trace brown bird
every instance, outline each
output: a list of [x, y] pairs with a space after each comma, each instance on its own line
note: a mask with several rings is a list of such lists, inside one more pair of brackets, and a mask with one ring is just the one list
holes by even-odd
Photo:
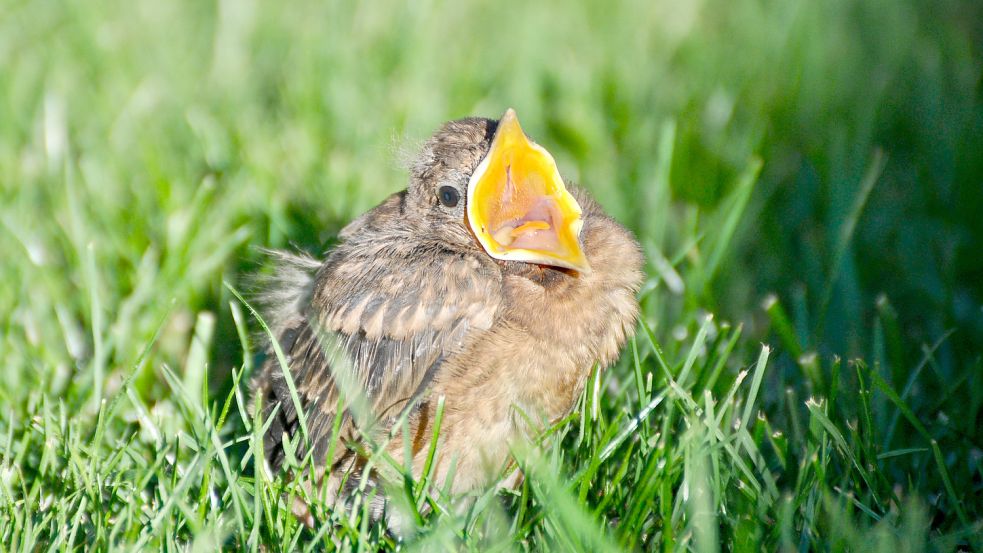
[[[274, 418], [265, 436], [268, 467], [279, 471], [286, 459], [312, 453], [315, 481], [331, 499], [352, 500], [363, 481], [376, 485], [383, 462], [366, 471], [367, 454], [379, 443], [397, 461], [410, 451], [412, 476], [420, 478], [429, 452], [440, 398], [444, 404], [432, 477], [437, 486], [457, 494], [494, 484], [515, 485], [519, 472], [497, 483], [510, 464], [509, 445], [533, 431], [526, 421], [555, 422], [571, 412], [593, 366], [609, 366], [636, 326], [642, 257], [634, 236], [607, 215], [583, 190], [565, 185], [550, 153], [527, 138], [511, 108], [500, 121], [472, 117], [447, 123], [428, 140], [410, 168], [410, 186], [350, 223], [340, 233], [341, 242], [322, 263], [309, 257], [279, 254], [281, 269], [265, 294], [268, 321], [289, 366], [290, 380], [273, 354], [253, 382], [254, 393], [262, 397], [263, 419]], [[386, 510], [384, 494], [377, 493], [372, 506], [373, 516], [393, 516]], [[294, 510], [310, 522], [305, 505], [297, 503]], [[298, 415], [297, 404], [306, 415], [306, 426]]]

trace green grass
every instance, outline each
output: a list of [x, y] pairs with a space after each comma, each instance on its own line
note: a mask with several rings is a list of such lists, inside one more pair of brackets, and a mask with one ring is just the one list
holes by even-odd
[[[138, 549], [351, 550], [775, 550], [872, 551], [983, 550], [983, 132], [983, 13], [978, 3], [949, 0], [929, 6], [906, 0], [560, 3], [381, 2], [354, 7], [328, 2], [197, 2], [0, 0], [0, 550]], [[263, 423], [247, 416], [246, 380], [255, 368], [261, 325], [232, 290], [248, 291], [249, 275], [263, 270], [259, 246], [323, 251], [343, 224], [407, 182], [400, 160], [444, 120], [469, 115], [496, 116], [515, 106], [527, 131], [553, 152], [565, 176], [588, 187], [608, 211], [635, 231], [647, 254], [642, 326], [616, 366], [592, 378], [573, 415], [541, 438], [543, 448], [515, 447], [526, 478], [517, 492], [478, 493], [472, 507], [461, 507], [430, 482], [398, 477], [391, 492], [416, 512], [417, 528], [400, 541], [356, 510], [338, 513], [311, 497], [318, 525], [310, 531], [291, 516], [285, 497], [308, 491], [255, 469]]]

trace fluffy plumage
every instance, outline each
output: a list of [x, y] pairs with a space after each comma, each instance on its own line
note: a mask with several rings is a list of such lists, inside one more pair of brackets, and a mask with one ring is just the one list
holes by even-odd
[[[469, 176], [488, 151], [497, 124], [493, 120], [470, 118], [445, 124], [426, 144], [410, 168], [410, 185], [342, 229], [341, 242], [322, 263], [311, 258], [279, 254], [281, 269], [267, 291], [268, 319], [287, 360], [307, 420], [318, 480], [326, 479], [330, 495], [348, 497], [358, 484], [364, 460], [353, 445], [383, 438], [402, 414], [407, 416], [415, 477], [420, 474], [429, 446], [439, 396], [446, 401], [434, 479], [442, 486], [454, 464], [453, 491], [462, 492], [490, 484], [508, 462], [508, 444], [526, 431], [520, 411], [542, 421], [555, 421], [570, 412], [593, 365], [609, 366], [635, 326], [642, 257], [633, 235], [607, 216], [583, 190], [572, 190], [583, 211], [582, 247], [593, 270], [588, 274], [527, 263], [494, 260], [478, 245], [465, 220], [465, 199]], [[262, 397], [264, 417], [276, 417], [266, 435], [267, 459], [274, 470], [284, 462], [283, 439], [299, 435], [298, 417], [284, 375], [272, 354], [253, 381], [254, 392]], [[341, 392], [344, 397], [340, 446], [327, 458]], [[438, 200], [438, 188], [454, 185], [463, 200], [450, 209]], [[395, 459], [403, 459], [402, 433], [387, 446]], [[381, 515], [381, 500], [374, 508]]]

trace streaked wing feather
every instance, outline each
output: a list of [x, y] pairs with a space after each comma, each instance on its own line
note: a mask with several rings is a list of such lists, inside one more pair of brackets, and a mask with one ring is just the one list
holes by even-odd
[[[360, 235], [337, 247], [315, 277], [309, 306], [292, 319], [280, 333], [281, 346], [287, 354], [291, 372], [306, 413], [316, 456], [325, 456], [341, 391], [349, 381], [364, 398], [371, 416], [384, 422], [398, 415], [414, 396], [423, 392], [445, 356], [459, 348], [472, 332], [490, 328], [499, 304], [500, 282], [494, 273], [471, 257], [444, 250], [411, 236], [374, 241], [362, 237], [374, 223], [371, 219], [359, 222]], [[272, 398], [282, 404], [276, 429], [288, 435], [296, 434], [297, 418], [280, 368], [274, 359], [266, 371]], [[349, 412], [344, 414], [343, 438], [354, 439], [358, 432]], [[279, 466], [283, 451], [270, 454], [274, 466]], [[391, 201], [382, 204], [377, 210], [399, 208]], [[279, 434], [268, 436], [275, 443], [281, 439]]]

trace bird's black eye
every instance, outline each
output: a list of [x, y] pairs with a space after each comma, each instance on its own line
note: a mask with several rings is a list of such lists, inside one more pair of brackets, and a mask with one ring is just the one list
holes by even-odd
[[439, 201], [445, 206], [451, 208], [455, 207], [458, 203], [460, 198], [459, 193], [453, 186], [442, 186], [438, 191]]

